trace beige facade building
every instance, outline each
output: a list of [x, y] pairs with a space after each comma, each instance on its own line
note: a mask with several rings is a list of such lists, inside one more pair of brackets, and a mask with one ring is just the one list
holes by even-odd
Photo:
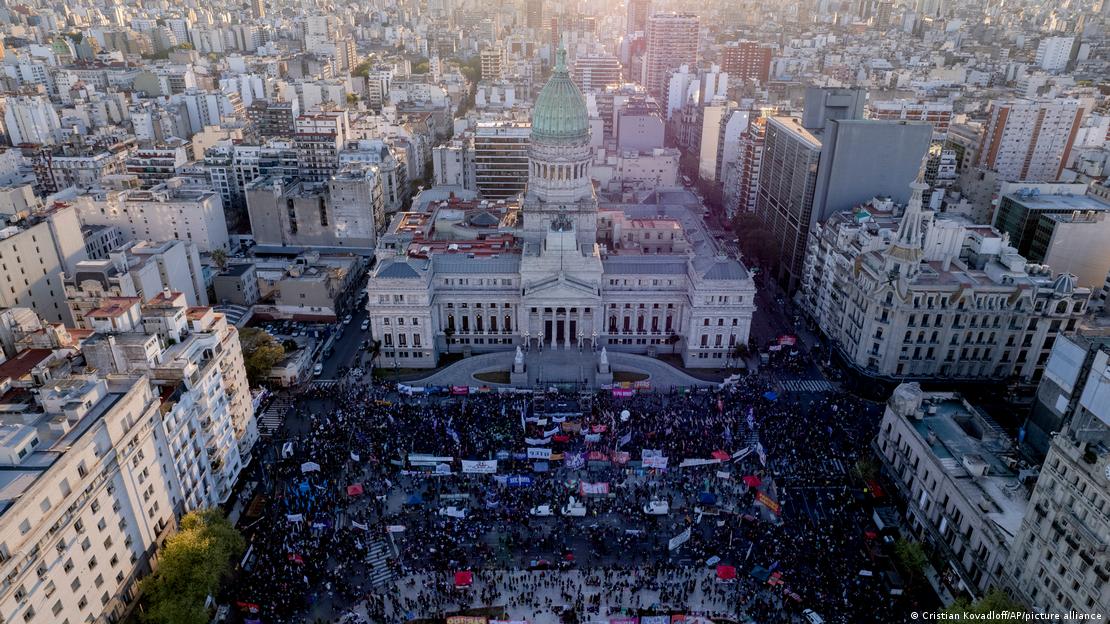
[[1038, 382], [1053, 340], [1062, 333], [1073, 330], [1087, 308], [1090, 290], [1076, 286], [1074, 276], [1062, 272], [1054, 277], [1049, 267], [1027, 263], [994, 229], [936, 217], [920, 207], [923, 184], [915, 183], [913, 197], [900, 218], [884, 217], [875, 205], [835, 215], [812, 231], [805, 261], [801, 304], [848, 363], [866, 375], [891, 379], [922, 379], [933, 378], [1003, 380], [1015, 376], [1027, 382]]
[[183, 240], [195, 244], [200, 252], [205, 253], [218, 249], [228, 250], [229, 241], [222, 200], [219, 194], [208, 189], [188, 187], [181, 178], [175, 178], [147, 190], [109, 191], [99, 189], [77, 197], [76, 206], [82, 223], [96, 225], [116, 225], [128, 240]]
[[29, 307], [45, 319], [52, 321], [71, 322], [65, 299], [65, 290], [61, 276], [87, 257], [77, 213], [72, 207], [62, 207], [29, 215], [12, 225], [0, 230], [0, 308]]
[[[4, 578], [0, 600], [0, 617], [7, 622], [77, 622], [118, 620], [134, 606], [139, 579], [149, 570], [149, 557], [174, 526], [174, 509], [181, 503], [167, 483], [172, 472], [166, 445], [160, 434], [160, 400], [144, 377], [132, 375], [88, 375], [45, 381], [38, 393], [0, 405], [0, 454], [5, 496], [0, 508], [0, 570]], [[42, 359], [43, 350], [4, 364], [0, 369], [3, 386], [9, 390]]]
[[937, 571], [943, 580], [942, 592], [954, 597], [963, 591], [978, 597], [1006, 581], [1007, 561], [1029, 502], [1029, 493], [1019, 476], [1020, 457], [1015, 444], [995, 422], [954, 393], [923, 392], [916, 382], [898, 386], [888, 403], [874, 445], [885, 470], [907, 502], [906, 521], [911, 531], [939, 553], [947, 566]]

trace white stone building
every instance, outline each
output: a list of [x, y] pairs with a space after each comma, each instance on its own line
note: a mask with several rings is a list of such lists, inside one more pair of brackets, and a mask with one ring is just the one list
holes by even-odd
[[1029, 502], [1029, 492], [1018, 476], [1019, 456], [1016, 445], [995, 422], [955, 394], [923, 392], [917, 383], [900, 385], [889, 400], [874, 444], [885, 470], [907, 501], [906, 521], [911, 531], [937, 551], [947, 565], [938, 571], [952, 596], [964, 591], [977, 597], [1004, 582], [1007, 570], [1006, 563]]
[[[402, 214], [388, 240], [409, 237], [417, 250], [379, 247], [379, 261], [369, 280], [369, 314], [373, 339], [381, 341], [382, 361], [408, 367], [432, 367], [448, 347], [469, 351], [499, 351], [520, 347], [565, 349], [600, 347], [642, 353], [660, 353], [674, 349], [689, 367], [723, 366], [736, 344], [747, 344], [754, 304], [754, 283], [742, 264], [721, 254], [706, 231], [698, 232], [699, 247], [686, 253], [612, 255], [599, 243], [598, 204], [589, 175], [592, 158], [589, 119], [584, 98], [570, 79], [561, 50], [554, 75], [538, 97], [532, 121], [527, 165], [528, 179], [522, 208], [500, 219], [481, 216], [494, 207], [486, 206], [473, 215], [475, 224], [487, 220], [501, 237], [496, 245], [486, 236], [450, 244], [444, 252], [419, 251], [421, 244], [404, 225], [414, 220]], [[653, 217], [670, 198], [652, 193], [636, 206], [618, 208]], [[700, 216], [682, 206], [674, 207], [686, 228], [699, 228]]]
[[[175, 498], [168, 484], [173, 470], [160, 429], [159, 399], [144, 377], [131, 375], [87, 376], [43, 380], [37, 398], [0, 404], [0, 462], [5, 495], [0, 506], [0, 617], [7, 622], [74, 622], [118, 620], [135, 603], [138, 579], [149, 570], [148, 560], [174, 525]], [[9, 390], [39, 363], [40, 357], [24, 357], [0, 366], [0, 383]], [[33, 356], [42, 352], [24, 351]]]
[[1087, 307], [1090, 291], [1075, 285], [1074, 275], [1061, 274], [1054, 278], [1049, 267], [1029, 264], [990, 226], [971, 226], [960, 221], [936, 218], [920, 204], [925, 184], [915, 183], [909, 204], [899, 219], [875, 207], [837, 214], [811, 231], [803, 269], [802, 306], [848, 364], [867, 375], [891, 379], [923, 379], [927, 378], [1005, 380], [1014, 377], [1034, 384], [1039, 378], [1055, 336], [1073, 329]]
[[177, 239], [189, 241], [196, 245], [199, 251], [205, 253], [218, 249], [228, 249], [229, 241], [221, 196], [209, 189], [185, 187], [181, 178], [174, 178], [149, 190], [111, 191], [96, 190], [78, 197], [76, 205], [82, 224], [114, 225], [120, 228], [128, 240], [168, 240]]

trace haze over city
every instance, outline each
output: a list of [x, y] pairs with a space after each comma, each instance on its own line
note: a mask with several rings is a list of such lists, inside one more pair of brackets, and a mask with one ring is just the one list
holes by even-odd
[[1110, 603], [1110, 0], [296, 0], [2, 0], [0, 29], [0, 621], [33, 624], [885, 624], [924, 621], [1107, 621]]

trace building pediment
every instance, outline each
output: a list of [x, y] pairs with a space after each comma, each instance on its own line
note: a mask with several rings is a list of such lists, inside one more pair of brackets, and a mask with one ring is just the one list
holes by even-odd
[[525, 286], [523, 295], [528, 298], [541, 298], [562, 304], [574, 301], [580, 301], [584, 298], [595, 300], [600, 300], [600, 293], [597, 287], [562, 274]]

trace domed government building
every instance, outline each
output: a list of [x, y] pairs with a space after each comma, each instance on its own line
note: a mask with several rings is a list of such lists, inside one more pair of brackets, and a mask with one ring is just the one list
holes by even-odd
[[435, 367], [446, 351], [472, 354], [495, 351], [578, 350], [679, 355], [687, 367], [722, 367], [738, 343], [747, 343], [756, 291], [749, 272], [737, 259], [726, 256], [704, 227], [701, 205], [690, 192], [667, 187], [601, 208], [590, 174], [594, 148], [590, 144], [591, 125], [586, 99], [570, 78], [563, 50], [559, 50], [552, 76], [537, 97], [531, 118], [527, 191], [515, 202], [463, 201], [451, 195], [398, 214], [377, 246], [377, 264], [370, 274], [368, 307], [373, 339], [381, 342], [379, 366], [412, 368]]

